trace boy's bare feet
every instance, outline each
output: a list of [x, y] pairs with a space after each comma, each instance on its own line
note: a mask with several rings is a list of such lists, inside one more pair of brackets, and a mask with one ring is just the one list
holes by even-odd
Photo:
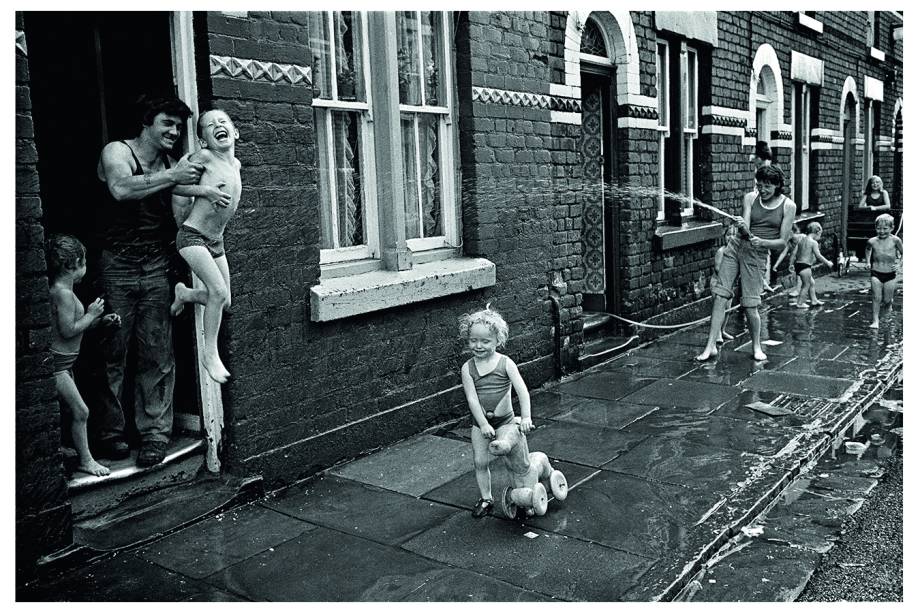
[[755, 350], [753, 353], [753, 359], [756, 361], [762, 361], [767, 360], [767, 355], [761, 350]]
[[202, 363], [211, 378], [218, 383], [223, 384], [229, 379], [231, 375], [224, 366], [219, 357], [215, 356], [213, 358], [203, 357], [202, 359]]
[[703, 351], [703, 352], [695, 357], [696, 360], [702, 362], [709, 360], [710, 358], [718, 356], [718, 351], [717, 347], [711, 347], [707, 346]]
[[823, 305], [824, 303], [825, 302], [817, 299], [813, 299], [811, 302], [812, 305]]
[[186, 285], [181, 282], [176, 283], [174, 293], [175, 297], [170, 307], [170, 314], [173, 316], [177, 316], [183, 311], [187, 296], [189, 291]]
[[94, 460], [91, 459], [80, 463], [76, 470], [82, 472], [95, 476], [102, 476], [110, 474], [110, 468], [100, 464]]
[[872, 322], [869, 327], [871, 329], [878, 329], [879, 327], [879, 322], [880, 321], [876, 320]]

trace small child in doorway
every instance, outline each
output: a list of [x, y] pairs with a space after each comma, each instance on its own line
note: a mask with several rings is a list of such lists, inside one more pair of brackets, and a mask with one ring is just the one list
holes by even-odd
[[[823, 256], [820, 251], [819, 241], [822, 233], [822, 226], [817, 222], [810, 222], [807, 227], [807, 234], [794, 249], [791, 257], [795, 271], [801, 280], [801, 289], [796, 304], [796, 308], [807, 309], [811, 305], [822, 305], [823, 301], [818, 300], [812, 271], [812, 267], [816, 260], [832, 268], [832, 263]], [[807, 294], [810, 298], [808, 304], [803, 300]]]
[[91, 302], [86, 311], [74, 292], [74, 285], [82, 280], [86, 273], [86, 252], [82, 243], [71, 235], [51, 235], [46, 242], [46, 248], [53, 326], [53, 335], [51, 348], [56, 391], [62, 403], [62, 409], [70, 414], [70, 431], [79, 459], [77, 470], [95, 476], [102, 476], [110, 474], [110, 469], [99, 463], [92, 457], [87, 441], [87, 423], [89, 411], [74, 381], [72, 369], [78, 357], [83, 334], [87, 329], [100, 325], [121, 325], [121, 320], [117, 314], [103, 315], [104, 303], [102, 297]]
[[903, 258], [903, 244], [900, 238], [892, 234], [894, 227], [894, 219], [891, 215], [884, 213], [876, 218], [875, 224], [877, 236], [869, 239], [866, 249], [866, 259], [870, 268], [870, 279], [872, 294], [873, 320], [869, 327], [875, 329], [879, 327], [879, 317], [881, 305], [890, 311], [896, 286], [897, 266], [897, 258]]
[[[530, 398], [528, 390], [514, 361], [496, 350], [504, 345], [508, 337], [508, 326], [504, 319], [487, 305], [485, 309], [460, 317], [459, 323], [460, 337], [466, 340], [473, 357], [462, 365], [461, 378], [468, 405], [474, 421], [471, 431], [476, 476], [480, 497], [472, 512], [473, 517], [478, 519], [491, 512], [493, 505], [491, 483], [489, 443], [502, 428], [519, 428], [525, 434], [533, 429], [530, 411]], [[516, 424], [511, 401], [511, 390], [512, 386], [517, 396], [521, 412], [520, 426]]]
[[229, 308], [231, 302], [229, 272], [223, 239], [224, 229], [238, 206], [241, 193], [240, 162], [235, 156], [235, 143], [240, 134], [225, 111], [214, 109], [201, 113], [197, 122], [197, 132], [202, 149], [190, 156], [190, 160], [206, 166], [198, 185], [217, 189], [220, 197], [216, 199], [197, 194], [191, 204], [180, 188], [174, 190], [173, 205], [174, 213], [180, 226], [176, 239], [176, 248], [202, 282], [205, 288], [188, 288], [182, 281], [176, 284], [171, 313], [178, 316], [186, 303], [204, 304], [204, 346], [200, 360], [213, 381], [224, 384], [230, 375], [219, 357], [217, 341], [223, 310]]
[[[794, 273], [794, 268], [793, 263], [796, 250], [801, 242], [805, 237], [797, 224], [792, 224], [792, 235], [783, 250], [778, 257], [772, 270], [777, 271], [785, 256], [789, 254], [789, 260], [788, 269], [790, 273]], [[788, 297], [791, 299], [799, 296], [801, 288], [801, 280], [797, 274], [794, 288], [790, 290]]]
[[862, 197], [858, 206], [861, 208], [868, 208], [872, 211], [887, 211], [891, 209], [891, 205], [888, 192], [883, 187], [883, 182], [879, 176], [873, 175], [868, 180]]

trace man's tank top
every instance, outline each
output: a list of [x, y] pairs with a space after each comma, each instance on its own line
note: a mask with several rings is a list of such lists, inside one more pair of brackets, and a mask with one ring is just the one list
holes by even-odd
[[[165, 189], [138, 200], [130, 200], [116, 201], [103, 181], [103, 192], [105, 217], [100, 220], [103, 248], [118, 255], [134, 259], [144, 259], [165, 253], [167, 245], [173, 240], [176, 230], [171, 211], [171, 190]], [[142, 165], [132, 149], [125, 141], [121, 141], [130, 150], [136, 166], [132, 176], [141, 176], [145, 174]], [[166, 169], [170, 168], [168, 157], [163, 153], [163, 160]]]
[[763, 239], [775, 239], [780, 237], [780, 232], [785, 205], [786, 197], [783, 196], [778, 205], [772, 209], [767, 209], [763, 207], [759, 194], [752, 204], [750, 218], [750, 229], [752, 234], [757, 237]]
[[468, 370], [473, 380], [482, 409], [487, 413], [493, 413], [500, 402], [510, 390], [511, 383], [507, 373], [506, 364], [507, 356], [502, 356], [494, 369], [486, 375], [480, 375], [477, 369], [473, 357], [468, 362]]

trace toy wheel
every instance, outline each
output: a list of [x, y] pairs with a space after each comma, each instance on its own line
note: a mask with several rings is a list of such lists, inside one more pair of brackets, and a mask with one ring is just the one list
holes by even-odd
[[501, 515], [507, 519], [515, 519], [518, 512], [518, 506], [512, 501], [511, 494], [512, 487], [505, 487], [502, 493], [498, 500], [498, 508]]
[[567, 498], [568, 489], [567, 480], [561, 471], [557, 470], [553, 470], [549, 478], [550, 488], [553, 495], [558, 501], [563, 501]]
[[537, 483], [533, 488], [532, 506], [535, 514], [538, 516], [542, 516], [546, 513], [548, 506], [548, 498], [546, 490], [542, 483]]

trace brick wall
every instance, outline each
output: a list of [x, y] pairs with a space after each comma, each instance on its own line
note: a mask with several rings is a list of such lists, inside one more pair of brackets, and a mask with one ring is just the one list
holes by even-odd
[[[37, 158], [33, 130], [25, 38], [17, 43], [15, 62], [16, 76], [16, 196], [15, 200], [16, 268], [16, 393], [15, 397], [16, 435], [16, 567], [17, 583], [27, 579], [34, 570], [34, 563], [38, 556], [68, 545], [71, 537], [70, 505], [67, 499], [60, 450], [61, 423], [53, 378], [50, 350], [52, 335], [48, 285], [43, 247], [42, 207], [39, 195], [39, 178], [36, 166]], [[17, 14], [17, 35], [22, 32], [21, 15]]]

